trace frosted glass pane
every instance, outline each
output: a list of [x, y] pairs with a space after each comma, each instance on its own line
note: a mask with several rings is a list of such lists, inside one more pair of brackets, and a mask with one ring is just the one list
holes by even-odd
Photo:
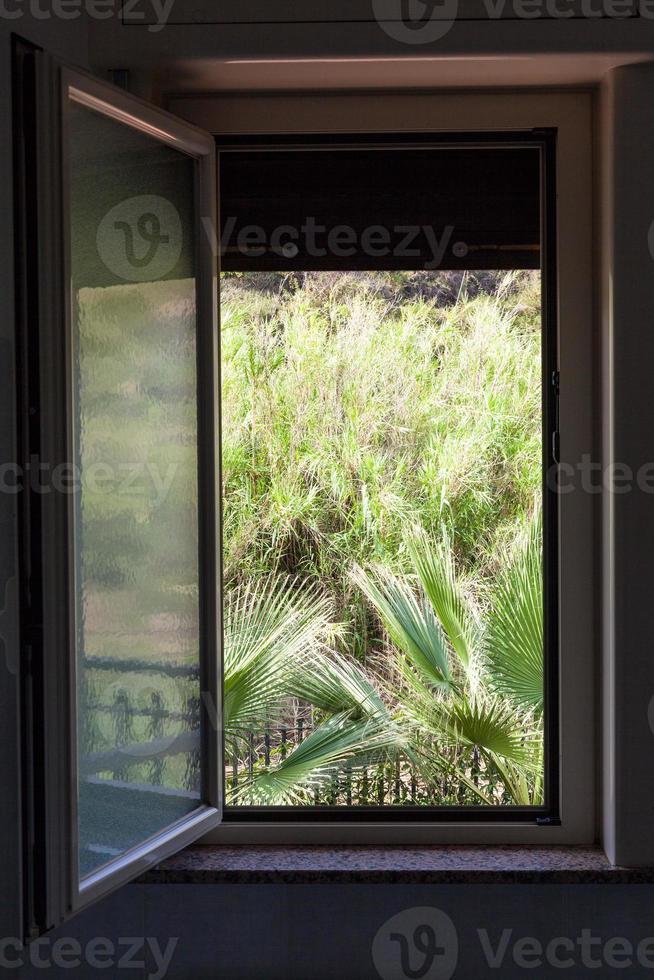
[[75, 495], [75, 548], [79, 774], [79, 858], [82, 877], [198, 807], [200, 775], [196, 352], [196, 317], [193, 235], [194, 160], [91, 110], [72, 104], [70, 115], [71, 218], [74, 434], [78, 489]]

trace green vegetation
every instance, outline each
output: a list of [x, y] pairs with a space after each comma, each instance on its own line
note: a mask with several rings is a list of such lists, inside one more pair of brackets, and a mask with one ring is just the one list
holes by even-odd
[[[229, 802], [241, 804], [536, 804], [542, 797], [542, 584], [538, 505], [540, 490], [540, 282], [536, 273], [225, 274], [222, 283], [222, 344], [226, 782]], [[198, 796], [198, 749], [173, 750], [176, 735], [197, 732], [199, 713], [193, 284], [186, 281], [83, 290], [78, 295], [78, 453], [84, 479], [77, 515], [81, 743], [91, 776], [176, 791], [185, 813]], [[164, 752], [113, 755], [114, 746], [162, 745]]]
[[338, 628], [334, 628], [331, 601], [318, 590], [272, 577], [268, 583], [231, 591], [225, 606], [225, 670], [224, 723], [229, 757], [243, 753], [253, 732], [260, 731], [262, 724], [284, 725], [291, 699], [310, 705], [316, 724], [312, 732], [287, 756], [282, 752], [274, 765], [265, 765], [234, 780], [238, 765], [231, 768], [233, 800], [240, 803], [307, 803], [307, 789], [318, 791], [330, 782], [335, 768], [345, 763], [369, 763], [395, 753], [402, 745], [402, 736], [380, 694], [364, 670], [332, 651]]
[[[321, 274], [297, 276], [235, 274], [222, 277], [224, 551], [228, 628], [226, 638], [228, 782], [234, 802], [347, 802], [358, 779], [358, 801], [450, 803], [535, 803], [542, 795], [542, 597], [538, 508], [540, 477], [540, 286], [537, 274]], [[246, 719], [231, 711], [230, 691], [237, 682], [252, 709]], [[269, 732], [297, 732], [299, 720], [310, 735], [279, 743]], [[383, 790], [384, 766], [396, 781], [391, 797]], [[402, 765], [409, 764], [412, 786], [409, 794]], [[375, 777], [383, 788], [376, 798]]]

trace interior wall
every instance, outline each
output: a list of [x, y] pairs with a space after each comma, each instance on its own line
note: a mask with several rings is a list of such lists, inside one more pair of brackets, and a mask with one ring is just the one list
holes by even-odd
[[[0, 466], [15, 461], [15, 342], [13, 200], [11, 38], [14, 33], [62, 58], [87, 63], [87, 25], [84, 17], [64, 20], [51, 13], [36, 19], [29, 12], [28, 5], [13, 8], [14, 17], [0, 16], [0, 213], [3, 219], [0, 225], [0, 394]], [[20, 807], [18, 759], [19, 731], [18, 682], [18, 616], [16, 589], [16, 495], [6, 492], [5, 472], [0, 470], [0, 612], [4, 609], [0, 625], [0, 772], [2, 776], [2, 791], [0, 795], [0, 937], [23, 935], [20, 917]]]
[[[420, 975], [439, 980], [521, 980], [530, 975], [542, 980], [647, 976], [654, 965], [653, 886], [628, 884], [335, 884], [232, 883], [132, 884], [54, 932], [33, 951], [37, 962], [7, 972], [18, 980], [65, 980], [125, 977], [135, 980], [387, 980]], [[426, 921], [436, 923], [439, 955], [431, 960], [409, 945], [415, 928]], [[413, 971], [398, 964], [398, 942], [389, 938], [394, 926], [406, 935]], [[10, 949], [6, 957], [16, 964], [17, 954]], [[116, 970], [118, 958], [130, 958]], [[580, 946], [585, 932], [586, 951]]]
[[652, 753], [654, 746], [654, 657], [651, 650], [654, 633], [654, 605], [651, 594], [654, 577], [654, 435], [654, 400], [652, 393], [654, 286], [654, 112], [654, 64], [617, 69], [608, 76], [601, 91], [601, 121], [604, 151], [602, 180], [603, 308], [604, 465], [615, 468], [615, 487], [604, 499], [604, 792], [604, 839], [609, 855], [617, 864], [654, 864]]

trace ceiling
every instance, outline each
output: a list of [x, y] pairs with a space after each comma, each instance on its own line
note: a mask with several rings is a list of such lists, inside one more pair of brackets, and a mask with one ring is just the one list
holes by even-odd
[[519, 56], [447, 57], [321, 58], [269, 58], [201, 59], [167, 65], [165, 75], [166, 87], [169, 92], [175, 88], [187, 92], [298, 90], [406, 89], [534, 86], [532, 87], [594, 86], [612, 67], [649, 59], [639, 54], [577, 54]]

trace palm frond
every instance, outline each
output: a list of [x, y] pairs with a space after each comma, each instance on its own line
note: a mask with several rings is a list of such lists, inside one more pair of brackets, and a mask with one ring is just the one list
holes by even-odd
[[515, 710], [504, 701], [497, 698], [486, 699], [476, 698], [459, 698], [446, 706], [442, 713], [444, 729], [457, 743], [478, 748], [495, 757], [500, 757], [522, 766], [529, 765], [533, 756], [530, 744], [539, 737], [526, 718], [517, 719]]
[[480, 692], [473, 697], [468, 691], [445, 697], [434, 697], [424, 690], [414, 686], [405, 692], [401, 702], [402, 712], [421, 737], [430, 736], [435, 744], [445, 747], [479, 749], [493, 757], [498, 756], [530, 769], [541, 735], [531, 716], [517, 713], [514, 706], [499, 697]]
[[351, 577], [378, 612], [391, 638], [430, 684], [437, 687], [449, 688], [453, 682], [442, 630], [429, 604], [415, 595], [411, 586], [387, 570], [379, 568], [369, 573], [358, 566], [354, 566]]
[[410, 537], [408, 543], [412, 561], [425, 592], [441, 625], [454, 651], [465, 668], [470, 665], [479, 637], [479, 629], [456, 574], [450, 540], [444, 529], [441, 541], [434, 545], [424, 533], [414, 532]]
[[236, 802], [254, 805], [288, 805], [306, 802], [306, 793], [329, 783], [338, 767], [344, 765], [368, 764], [398, 751], [403, 745], [399, 731], [385, 714], [359, 719], [353, 717], [352, 712], [346, 711], [331, 716], [318, 727], [283, 760], [275, 767], [256, 775], [238, 788]]
[[535, 518], [525, 540], [512, 561], [508, 560], [495, 592], [489, 613], [484, 642], [484, 653], [492, 689], [507, 697], [520, 708], [542, 713], [544, 692], [543, 673], [543, 587], [540, 521]]
[[237, 730], [261, 726], [272, 718], [288, 694], [288, 679], [298, 672], [302, 665], [329, 641], [334, 632], [330, 602], [314, 589], [307, 589], [295, 581], [273, 575], [266, 583], [253, 582], [233, 591], [226, 597], [224, 619], [224, 716], [226, 730]]
[[332, 652], [315, 654], [309, 657], [303, 666], [289, 682], [289, 690], [293, 696], [308, 702], [314, 707], [327, 712], [336, 713], [349, 710], [360, 716], [365, 715], [378, 715], [386, 712], [384, 701], [371, 680], [359, 665]]

